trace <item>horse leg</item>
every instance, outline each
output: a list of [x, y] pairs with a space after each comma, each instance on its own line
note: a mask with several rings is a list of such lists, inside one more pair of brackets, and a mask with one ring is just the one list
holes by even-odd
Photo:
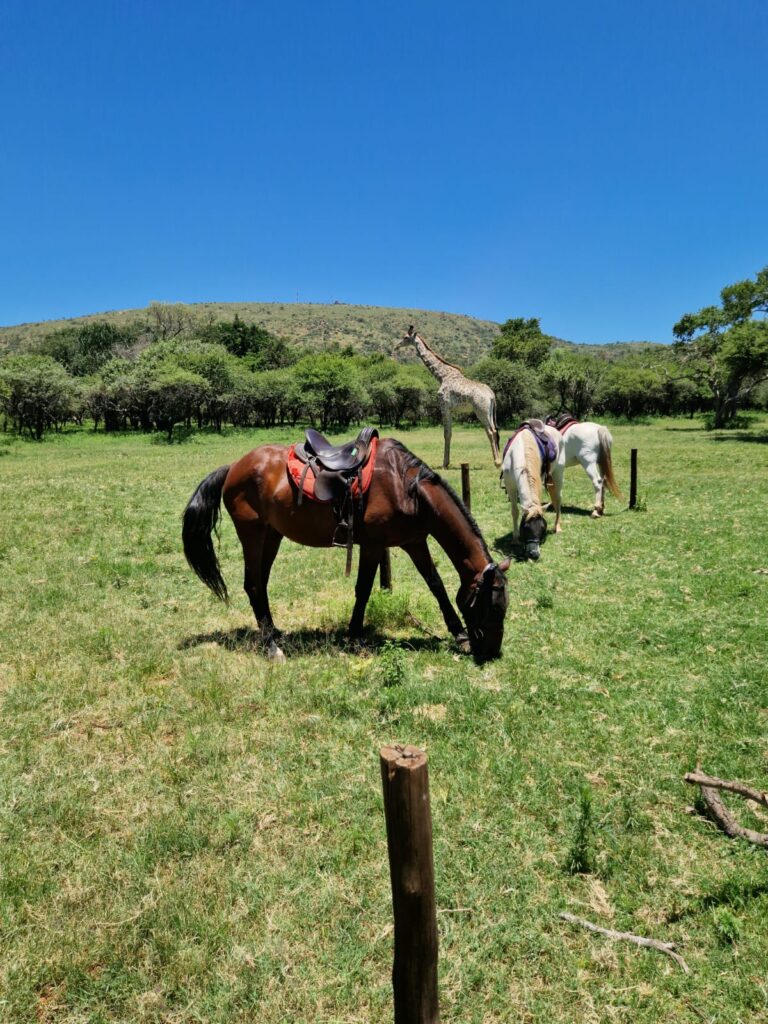
[[519, 532], [518, 499], [516, 483], [512, 469], [504, 468], [502, 474], [504, 488], [511, 506], [513, 525], [513, 542], [518, 542]]
[[551, 469], [550, 476], [547, 481], [547, 489], [549, 493], [555, 513], [555, 520], [554, 531], [556, 534], [562, 532], [560, 521], [561, 515], [561, 496], [564, 473], [564, 466], [559, 464], [554, 464]]
[[375, 578], [383, 553], [383, 549], [377, 546], [360, 546], [358, 573], [355, 588], [355, 603], [348, 629], [349, 637], [356, 638], [362, 635], [365, 612]]
[[519, 539], [519, 510], [517, 492], [514, 482], [512, 488], [508, 491], [511, 506], [513, 526], [513, 540], [516, 544]]
[[604, 481], [597, 461], [587, 463], [585, 459], [582, 464], [593, 485], [595, 502], [593, 511], [591, 512], [592, 518], [598, 518], [603, 515], [604, 507], [603, 493]]
[[448, 630], [459, 643], [468, 643], [468, 639], [465, 629], [448, 596], [441, 578], [432, 560], [426, 540], [402, 547], [406, 552], [427, 584], [432, 594], [436, 598]]
[[272, 566], [283, 537], [271, 527], [258, 524], [249, 523], [238, 525], [238, 532], [243, 548], [245, 563], [244, 588], [251, 604], [269, 661], [281, 662], [285, 660], [285, 656], [275, 641], [275, 629], [269, 605], [267, 589]]

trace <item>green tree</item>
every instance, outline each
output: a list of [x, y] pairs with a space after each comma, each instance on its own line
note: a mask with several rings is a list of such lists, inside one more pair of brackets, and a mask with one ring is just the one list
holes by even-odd
[[221, 345], [177, 337], [156, 342], [141, 353], [137, 364], [143, 372], [148, 373], [150, 381], [158, 368], [163, 366], [163, 372], [167, 372], [169, 366], [174, 365], [185, 372], [200, 376], [206, 383], [206, 388], [198, 392], [200, 401], [198, 407], [190, 412], [188, 418], [194, 416], [201, 427], [207, 422], [220, 430], [235, 375], [240, 371], [240, 362]]
[[174, 338], [191, 331], [195, 322], [192, 309], [182, 303], [165, 303], [152, 301], [147, 309], [149, 335], [155, 340], [164, 340]]
[[403, 365], [381, 354], [375, 354], [360, 361], [360, 373], [369, 398], [368, 408], [364, 410], [366, 417], [375, 419], [379, 426], [390, 424], [398, 429], [405, 419], [416, 423], [422, 416], [425, 406], [433, 392], [437, 392], [437, 383], [423, 366]]
[[153, 374], [148, 384], [148, 408], [150, 417], [156, 428], [165, 431], [170, 442], [174, 427], [178, 423], [189, 423], [209, 398], [210, 386], [201, 374], [187, 370], [169, 359], [155, 366]]
[[721, 305], [702, 308], [696, 313], [685, 314], [672, 328], [676, 338], [675, 351], [687, 376], [706, 385], [712, 395], [715, 427], [723, 427], [733, 420], [739, 405], [760, 383], [768, 378], [768, 322], [756, 316], [768, 314], [768, 265], [757, 274], [755, 280], [748, 279], [726, 287], [721, 292]]
[[117, 351], [129, 347], [135, 340], [135, 331], [116, 327], [105, 321], [96, 321], [74, 326], [69, 326], [48, 335], [37, 345], [37, 352], [50, 356], [59, 362], [74, 376], [88, 376], [98, 372], [100, 368], [112, 358]]
[[0, 363], [0, 400], [4, 413], [19, 433], [27, 432], [36, 439], [41, 439], [47, 429], [62, 427], [72, 414], [77, 396], [73, 380], [64, 367], [50, 356], [40, 355], [21, 355], [8, 358]]
[[236, 315], [232, 322], [222, 322], [211, 325], [203, 332], [204, 340], [221, 344], [236, 357], [245, 359], [249, 367], [254, 370], [278, 369], [289, 365], [296, 360], [293, 351], [285, 340], [274, 335], [266, 329], [256, 324], [246, 324]]
[[313, 423], [319, 422], [321, 430], [325, 430], [332, 426], [343, 428], [348, 426], [352, 420], [359, 420], [369, 405], [369, 397], [364, 386], [357, 358], [327, 353], [306, 356], [297, 363], [294, 369], [295, 384], [302, 397], [302, 403], [305, 413]]
[[531, 415], [536, 404], [541, 385], [538, 373], [532, 366], [523, 362], [491, 357], [487, 357], [476, 364], [471, 370], [469, 376], [490, 386], [496, 395], [498, 425], [510, 427]]
[[494, 340], [491, 356], [497, 359], [507, 359], [511, 361], [524, 363], [535, 368], [540, 366], [548, 357], [551, 347], [551, 339], [541, 331], [540, 318], [512, 318], [500, 326], [500, 335]]
[[584, 418], [595, 404], [605, 370], [605, 364], [597, 356], [573, 352], [564, 348], [554, 350], [541, 368], [541, 381], [551, 400], [555, 402], [558, 410], [568, 410], [579, 419]]

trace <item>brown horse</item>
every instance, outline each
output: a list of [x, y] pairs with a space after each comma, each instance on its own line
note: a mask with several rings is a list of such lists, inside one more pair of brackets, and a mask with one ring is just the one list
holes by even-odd
[[[375, 468], [362, 513], [355, 511], [353, 536], [360, 552], [353, 613], [349, 625], [349, 636], [359, 637], [363, 628], [364, 615], [378, 566], [387, 547], [399, 546], [409, 555], [438, 602], [449, 632], [480, 662], [500, 655], [508, 597], [505, 573], [509, 563], [495, 564], [476, 523], [452, 489], [433, 471], [397, 441], [386, 438], [379, 442]], [[256, 448], [234, 464], [214, 470], [198, 486], [184, 511], [182, 536], [186, 558], [200, 579], [223, 601], [228, 596], [212, 540], [222, 497], [241, 541], [245, 564], [244, 588], [250, 600], [269, 659], [282, 661], [285, 657], [277, 645], [267, 592], [271, 568], [283, 536], [305, 546], [331, 547], [336, 523], [331, 506], [306, 499], [298, 505], [298, 491], [286, 470], [287, 446], [266, 445]], [[452, 605], [428, 550], [427, 537], [433, 536], [451, 560], [461, 579], [456, 601], [466, 624], [466, 630]]]

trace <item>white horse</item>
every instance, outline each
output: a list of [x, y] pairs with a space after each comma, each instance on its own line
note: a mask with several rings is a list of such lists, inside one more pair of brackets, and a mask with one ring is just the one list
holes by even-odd
[[[540, 557], [540, 547], [548, 529], [542, 500], [542, 470], [555, 513], [554, 533], [561, 533], [560, 517], [561, 493], [565, 464], [562, 438], [557, 430], [533, 419], [520, 427], [506, 445], [502, 463], [502, 480], [512, 507], [513, 540], [523, 543], [526, 557], [536, 560]], [[545, 446], [537, 438], [534, 430], [550, 443]], [[522, 509], [522, 521], [519, 525], [519, 505]]]
[[567, 412], [557, 417], [551, 416], [546, 419], [547, 426], [557, 428], [562, 435], [566, 468], [578, 464], [584, 468], [594, 487], [594, 506], [591, 518], [598, 518], [603, 515], [604, 509], [606, 484], [616, 498], [622, 501], [622, 496], [614, 477], [611, 458], [612, 436], [606, 427], [593, 422], [579, 422]]

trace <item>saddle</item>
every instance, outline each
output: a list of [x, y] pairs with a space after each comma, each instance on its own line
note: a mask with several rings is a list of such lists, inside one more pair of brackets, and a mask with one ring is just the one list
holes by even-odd
[[357, 509], [362, 515], [364, 496], [372, 476], [378, 432], [374, 427], [364, 427], [355, 440], [333, 446], [320, 432], [310, 428], [305, 431], [305, 440], [291, 448], [288, 455], [288, 470], [298, 489], [297, 505], [301, 505], [305, 496], [313, 500], [332, 505], [336, 521], [332, 545], [347, 548], [346, 576], [351, 570], [355, 501], [357, 497]]
[[564, 433], [572, 426], [579, 422], [573, 415], [568, 412], [562, 412], [559, 416], [551, 415], [547, 417], [546, 424], [555, 427], [560, 433]]
[[551, 464], [557, 460], [557, 445], [546, 431], [544, 422], [539, 419], [532, 418], [521, 424], [505, 445], [504, 455], [517, 435], [523, 430], [527, 429], [533, 434], [540, 452], [542, 465], [542, 471], [545, 478], [549, 478]]

